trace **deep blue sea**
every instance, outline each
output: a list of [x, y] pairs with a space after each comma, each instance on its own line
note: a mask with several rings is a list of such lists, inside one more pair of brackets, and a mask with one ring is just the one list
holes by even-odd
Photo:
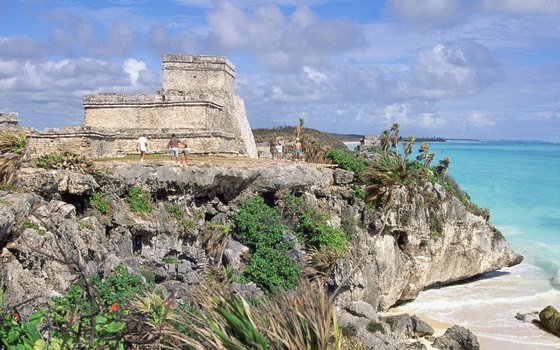
[[451, 141], [443, 143], [429, 143], [430, 151], [437, 153], [433, 165], [437, 164], [437, 160], [447, 156], [451, 159], [449, 173], [470, 196], [471, 201], [490, 210], [491, 221], [504, 235], [513, 249], [524, 256], [523, 263], [515, 267], [502, 269], [497, 273], [489, 273], [479, 280], [471, 283], [423, 291], [415, 301], [398, 308], [398, 311], [416, 313], [437, 324], [459, 324], [467, 327], [477, 335], [482, 349], [532, 350], [543, 349], [560, 349], [560, 339], [544, 332], [534, 325], [514, 319], [516, 314], [539, 311], [549, 304], [560, 310], [560, 285], [553, 285], [553, 280], [560, 268], [560, 144], [554, 143], [519, 141]]

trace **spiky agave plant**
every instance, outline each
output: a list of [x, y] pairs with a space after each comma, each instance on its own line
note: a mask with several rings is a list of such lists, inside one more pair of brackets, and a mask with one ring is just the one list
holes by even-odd
[[22, 131], [9, 129], [0, 131], [0, 184], [3, 185], [11, 184], [15, 180], [15, 176], [21, 165], [22, 160], [25, 154], [26, 142], [26, 136]]
[[192, 307], [177, 309], [171, 322], [164, 328], [164, 335], [160, 344], [172, 349], [182, 349], [186, 344], [194, 349], [233, 349], [237, 350], [252, 349], [317, 349], [321, 350], [341, 349], [341, 336], [336, 324], [332, 303], [325, 291], [317, 284], [301, 279], [294, 290], [287, 292], [282, 291], [270, 297], [248, 303], [242, 296], [236, 295], [230, 286], [207, 278], [189, 295]]

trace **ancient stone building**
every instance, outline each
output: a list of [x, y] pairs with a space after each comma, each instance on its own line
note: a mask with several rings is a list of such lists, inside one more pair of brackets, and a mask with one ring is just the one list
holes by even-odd
[[211, 56], [174, 55], [165, 54], [163, 58], [163, 89], [158, 91], [153, 95], [132, 95], [107, 93], [83, 96], [84, 121], [82, 126], [57, 129], [48, 129], [42, 132], [30, 132], [29, 137], [30, 153], [35, 155], [69, 149], [94, 158], [122, 155], [135, 152], [136, 141], [139, 136], [146, 136], [149, 140], [149, 153], [165, 153], [167, 143], [172, 132], [181, 138], [186, 137], [193, 154], [258, 157], [254, 139], [246, 115], [243, 100], [234, 92], [235, 70], [233, 64], [223, 57]]
[[10, 112], [0, 112], [0, 128], [6, 128], [17, 127], [19, 118], [18, 117], [18, 113]]

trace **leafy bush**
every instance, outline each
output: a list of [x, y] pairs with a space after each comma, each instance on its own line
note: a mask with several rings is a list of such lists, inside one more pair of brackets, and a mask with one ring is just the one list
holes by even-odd
[[305, 239], [306, 243], [320, 250], [326, 249], [335, 251], [339, 253], [344, 253], [346, 249], [346, 243], [348, 238], [342, 230], [334, 227], [327, 222], [328, 218], [328, 214], [322, 213], [312, 208], [308, 208], [301, 216], [296, 229], [298, 233], [301, 233]]
[[24, 227], [27, 228], [33, 229], [39, 231], [45, 231], [45, 229], [41, 227], [41, 226], [36, 223], [33, 222], [29, 220], [26, 220], [24, 223]]
[[152, 207], [150, 199], [148, 195], [144, 189], [138, 187], [134, 187], [129, 190], [125, 199], [129, 206], [132, 212], [139, 213], [149, 213], [152, 211]]
[[59, 169], [78, 170], [82, 170], [89, 171], [93, 167], [93, 163], [90, 159], [85, 156], [79, 155], [73, 152], [69, 151], [65, 151], [61, 153], [59, 152], [53, 152], [39, 156], [36, 160], [37, 166], [42, 168], [49, 169]]
[[283, 234], [288, 228], [280, 224], [280, 215], [277, 209], [267, 206], [262, 197], [257, 196], [245, 201], [242, 207], [233, 219], [243, 242], [250, 248], [252, 253], [246, 268], [245, 273], [249, 280], [269, 289], [274, 289], [280, 287], [289, 289], [294, 286], [301, 271], [301, 267], [286, 254], [294, 245], [283, 238]]
[[184, 215], [184, 211], [180, 204], [167, 201], [163, 203], [166, 209], [166, 210], [176, 218], [180, 220], [181, 219], [183, 219]]
[[371, 333], [374, 333], [379, 332], [384, 333], [384, 329], [381, 323], [374, 321], [370, 321], [366, 327], [367, 331]]
[[93, 293], [92, 297], [87, 297], [85, 281], [82, 277], [76, 284], [72, 285], [64, 296], [54, 299], [51, 305], [32, 314], [27, 320], [22, 320], [15, 310], [11, 315], [4, 315], [0, 320], [0, 344], [0, 348], [29, 350], [34, 349], [71, 349], [76, 348], [125, 350], [124, 332], [126, 324], [123, 320], [123, 316], [131, 313], [127, 307], [128, 302], [149, 289], [138, 276], [131, 274], [122, 266], [118, 266], [115, 271], [104, 279], [94, 275], [88, 279]]
[[92, 193], [89, 199], [90, 205], [91, 205], [102, 213], [105, 214], [109, 211], [109, 203], [105, 197], [107, 195], [103, 192], [96, 192]]
[[348, 151], [341, 150], [337, 149], [332, 149], [327, 153], [327, 157], [332, 163], [336, 164], [343, 169], [354, 172], [355, 178], [358, 182], [362, 182], [362, 172], [367, 166], [371, 164], [371, 160], [361, 158], [357, 158], [352, 154]]

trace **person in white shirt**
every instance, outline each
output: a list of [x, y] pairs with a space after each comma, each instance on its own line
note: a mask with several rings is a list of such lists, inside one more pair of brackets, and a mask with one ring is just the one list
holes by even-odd
[[137, 145], [137, 151], [139, 151], [141, 156], [141, 162], [145, 161], [144, 160], [145, 155], [148, 149], [148, 141], [146, 137], [142, 136], [138, 138]]
[[278, 163], [280, 163], [281, 160], [282, 162], [283, 156], [283, 146], [281, 142], [282, 141], [278, 141], [276, 147], [275, 145], [276, 151], [276, 158]]

